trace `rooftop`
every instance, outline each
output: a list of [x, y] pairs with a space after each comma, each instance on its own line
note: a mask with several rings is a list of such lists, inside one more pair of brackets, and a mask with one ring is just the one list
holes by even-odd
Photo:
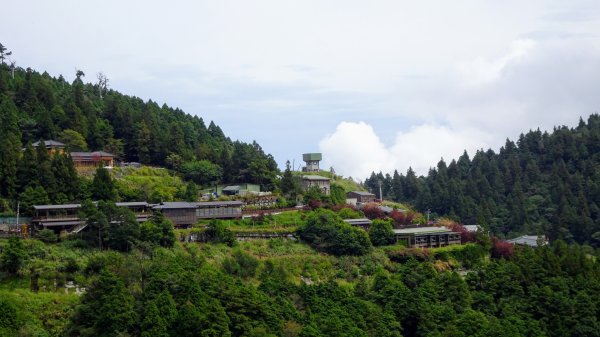
[[164, 202], [160, 204], [155, 205], [154, 208], [157, 209], [180, 209], [185, 208], [183, 209], [191, 208], [195, 208], [198, 206], [193, 203], [188, 202], [184, 202], [178, 201], [180, 202]]
[[344, 221], [349, 224], [354, 225], [371, 225], [372, 223], [372, 221], [370, 219], [366, 218], [361, 218], [357, 219], [345, 219]]
[[305, 180], [318, 181], [330, 181], [331, 179], [329, 178], [317, 175], [305, 175], [301, 177], [303, 178], [301, 179]]
[[416, 234], [437, 233], [442, 232], [455, 233], [450, 230], [444, 227], [439, 227], [427, 226], [427, 227], [405, 228], [397, 229], [393, 229], [394, 233], [397, 234]]
[[[47, 148], [50, 147], [65, 147], [65, 144], [57, 141], [51, 140], [44, 140], [44, 143]], [[41, 141], [38, 141], [31, 144], [35, 147], [39, 146]]]
[[103, 151], [95, 151], [93, 152], [71, 152], [71, 157], [113, 157], [113, 154], [108, 153]]
[[46, 210], [65, 209], [71, 209], [78, 208], [82, 205], [78, 204], [65, 204], [61, 205], [35, 205], [33, 206], [35, 210]]
[[243, 202], [239, 201], [216, 201], [212, 202], [200, 202], [192, 203], [199, 207], [206, 206], [240, 206], [244, 204]]
[[150, 205], [146, 202], [145, 201], [141, 202], [119, 202], [115, 203], [116, 206], [123, 207], [129, 207], [142, 206], [146, 206]]
[[348, 193], [353, 193], [364, 196], [375, 196], [375, 194], [369, 192], [363, 191], [352, 191]]
[[528, 246], [534, 247], [538, 247], [538, 240], [542, 240], [542, 245], [546, 244], [545, 238], [543, 236], [531, 235], [525, 235], [509, 240], [506, 241], [513, 244], [527, 245]]

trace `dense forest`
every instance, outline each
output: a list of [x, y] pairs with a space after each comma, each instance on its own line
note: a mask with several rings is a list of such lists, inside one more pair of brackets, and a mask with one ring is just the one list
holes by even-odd
[[[145, 102], [139, 98], [125, 95], [108, 88], [108, 80], [104, 74], [98, 74], [96, 83], [84, 83], [85, 75], [82, 71], [77, 71], [75, 80], [70, 84], [61, 75], [57, 78], [33, 70], [8, 66], [3, 56], [0, 69], [0, 198], [15, 200], [25, 191], [27, 182], [19, 178], [19, 167], [32, 166], [27, 161], [35, 157], [21, 149], [28, 149], [28, 144], [41, 140], [57, 140], [63, 142], [70, 151], [88, 151], [102, 150], [114, 154], [118, 161], [133, 162], [170, 168], [185, 178], [201, 185], [219, 183], [243, 182], [260, 184], [267, 190], [273, 190], [278, 169], [274, 157], [265, 153], [256, 142], [249, 144], [229, 139], [215, 123], [211, 122], [206, 126], [202, 118], [152, 101]], [[46, 174], [54, 170], [56, 180], [69, 180], [68, 171], [64, 163], [53, 163], [49, 160]], [[73, 192], [68, 189], [64, 191], [47, 191], [52, 202], [77, 200]], [[24, 178], [31, 172], [20, 172]], [[3, 55], [8, 52], [3, 46]]]
[[552, 239], [560, 238], [568, 242], [585, 243], [600, 247], [600, 121], [600, 115], [592, 114], [587, 121], [581, 120], [576, 128], [555, 127], [552, 133], [537, 130], [521, 134], [516, 143], [508, 139], [499, 152], [478, 150], [471, 159], [466, 152], [457, 160], [453, 160], [448, 164], [442, 159], [435, 168], [431, 168], [426, 177], [417, 177], [412, 168], [404, 175], [396, 171], [392, 174], [372, 173], [365, 183], [370, 190], [378, 192], [381, 181], [384, 198], [411, 203], [423, 211], [429, 210], [440, 215], [448, 215], [466, 224], [480, 224], [499, 236], [514, 236], [518, 234], [546, 234]]

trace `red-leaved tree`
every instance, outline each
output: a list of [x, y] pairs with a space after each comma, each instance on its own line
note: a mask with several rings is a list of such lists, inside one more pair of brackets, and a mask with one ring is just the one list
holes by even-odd
[[362, 206], [361, 210], [365, 215], [368, 218], [372, 220], [373, 219], [384, 219], [385, 217], [385, 212], [379, 208], [379, 205], [374, 203], [370, 203]]
[[513, 244], [510, 243], [505, 241], [502, 241], [495, 237], [492, 237], [492, 249], [491, 256], [494, 258], [500, 258], [505, 257], [503, 258], [510, 259], [514, 254], [514, 248]]

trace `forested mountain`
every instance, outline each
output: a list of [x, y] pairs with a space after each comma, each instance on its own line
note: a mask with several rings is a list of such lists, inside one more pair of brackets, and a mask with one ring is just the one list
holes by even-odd
[[424, 177], [417, 177], [412, 168], [404, 175], [395, 171], [393, 175], [373, 174], [364, 182], [370, 190], [377, 191], [381, 180], [384, 197], [399, 201], [412, 203], [421, 210], [428, 210], [441, 215], [448, 214], [466, 224], [480, 224], [499, 235], [513, 236], [517, 234], [546, 234], [552, 239], [561, 238], [567, 240], [600, 246], [600, 115], [592, 114], [586, 122], [581, 118], [577, 128], [555, 127], [552, 133], [537, 130], [522, 134], [516, 142], [508, 140], [498, 153], [480, 150], [471, 159], [466, 152], [457, 160], [452, 160], [448, 165], [443, 159]]
[[19, 191], [16, 171], [22, 159], [22, 148], [26, 148], [28, 143], [50, 139], [58, 140], [66, 144], [70, 151], [102, 150], [112, 153], [120, 161], [132, 161], [171, 168], [199, 184], [241, 182], [257, 183], [272, 189], [278, 169], [275, 161], [271, 155], [265, 153], [256, 142], [249, 144], [231, 140], [211, 121], [207, 127], [202, 118], [185, 113], [181, 110], [123, 94], [108, 88], [106, 77], [99, 74], [97, 84], [84, 83], [85, 73], [77, 70], [76, 79], [70, 84], [61, 76], [55, 78], [46, 73], [39, 73], [31, 69], [12, 68], [2, 62], [0, 66], [0, 187], [0, 198], [15, 199]]

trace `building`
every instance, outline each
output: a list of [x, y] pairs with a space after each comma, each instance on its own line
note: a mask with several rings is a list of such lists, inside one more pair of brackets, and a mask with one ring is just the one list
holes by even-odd
[[525, 235], [509, 240], [506, 241], [513, 244], [530, 246], [531, 247], [535, 247], [542, 246], [548, 244], [548, 243], [547, 239], [543, 236], [531, 235]]
[[355, 199], [359, 203], [367, 203], [374, 202], [375, 200], [375, 196], [373, 193], [361, 191], [352, 191], [347, 193], [347, 198], [350, 199]]
[[244, 203], [240, 201], [216, 201], [214, 202], [201, 202], [193, 203], [197, 206], [196, 211], [196, 216], [197, 220], [202, 219], [229, 218], [242, 218], [242, 207]]
[[325, 177], [316, 175], [306, 175], [302, 177], [302, 186], [304, 191], [308, 191], [311, 187], [315, 186], [319, 188], [324, 194], [329, 195], [330, 193], [330, 178]]
[[366, 218], [360, 218], [358, 219], [346, 219], [343, 221], [353, 226], [359, 227], [365, 230], [367, 232], [372, 224], [372, 222], [370, 219]]
[[[48, 152], [48, 154], [63, 154], [65, 150], [65, 144], [62, 143], [57, 141], [51, 140], [43, 140], [44, 144]], [[39, 141], [32, 143], [32, 146], [36, 148], [40, 145], [42, 141]]]
[[115, 203], [117, 207], [123, 207], [127, 208], [132, 211], [135, 215], [138, 222], [144, 222], [150, 219], [153, 212], [151, 206], [147, 202], [143, 201], [144, 202], [119, 202]]
[[306, 166], [302, 168], [303, 173], [304, 172], [318, 172], [320, 171], [319, 167], [319, 163], [322, 159], [322, 154], [320, 153], [307, 153], [303, 154], [303, 160], [306, 164]]
[[83, 170], [92, 168], [93, 169], [100, 167], [113, 167], [114, 163], [114, 157], [112, 154], [102, 151], [97, 151], [93, 152], [71, 152], [71, 156], [75, 167], [77, 169]]
[[172, 221], [175, 226], [190, 226], [196, 224], [201, 219], [217, 219], [242, 218], [242, 207], [244, 203], [240, 201], [216, 201], [214, 202], [165, 202], [153, 206], [153, 209], [160, 211], [165, 217]]
[[400, 243], [409, 248], [430, 248], [441, 247], [450, 245], [461, 244], [461, 233], [455, 232], [443, 227], [417, 227], [415, 228], [411, 228], [393, 229], [397, 243]]
[[66, 230], [71, 232], [84, 225], [85, 221], [79, 217], [79, 209], [82, 204], [65, 204], [61, 205], [34, 205], [34, 214], [31, 221], [33, 226], [38, 229], [50, 229], [58, 232]]
[[246, 184], [242, 184], [227, 186], [222, 189], [222, 194], [230, 196], [237, 196], [235, 195], [243, 196], [249, 194], [256, 193], [256, 194], [260, 193], [260, 185], [250, 184], [244, 183]]
[[184, 202], [164, 202], [153, 206], [153, 209], [159, 211], [176, 226], [189, 226], [193, 225], [197, 223], [196, 209], [197, 207], [196, 203]]

